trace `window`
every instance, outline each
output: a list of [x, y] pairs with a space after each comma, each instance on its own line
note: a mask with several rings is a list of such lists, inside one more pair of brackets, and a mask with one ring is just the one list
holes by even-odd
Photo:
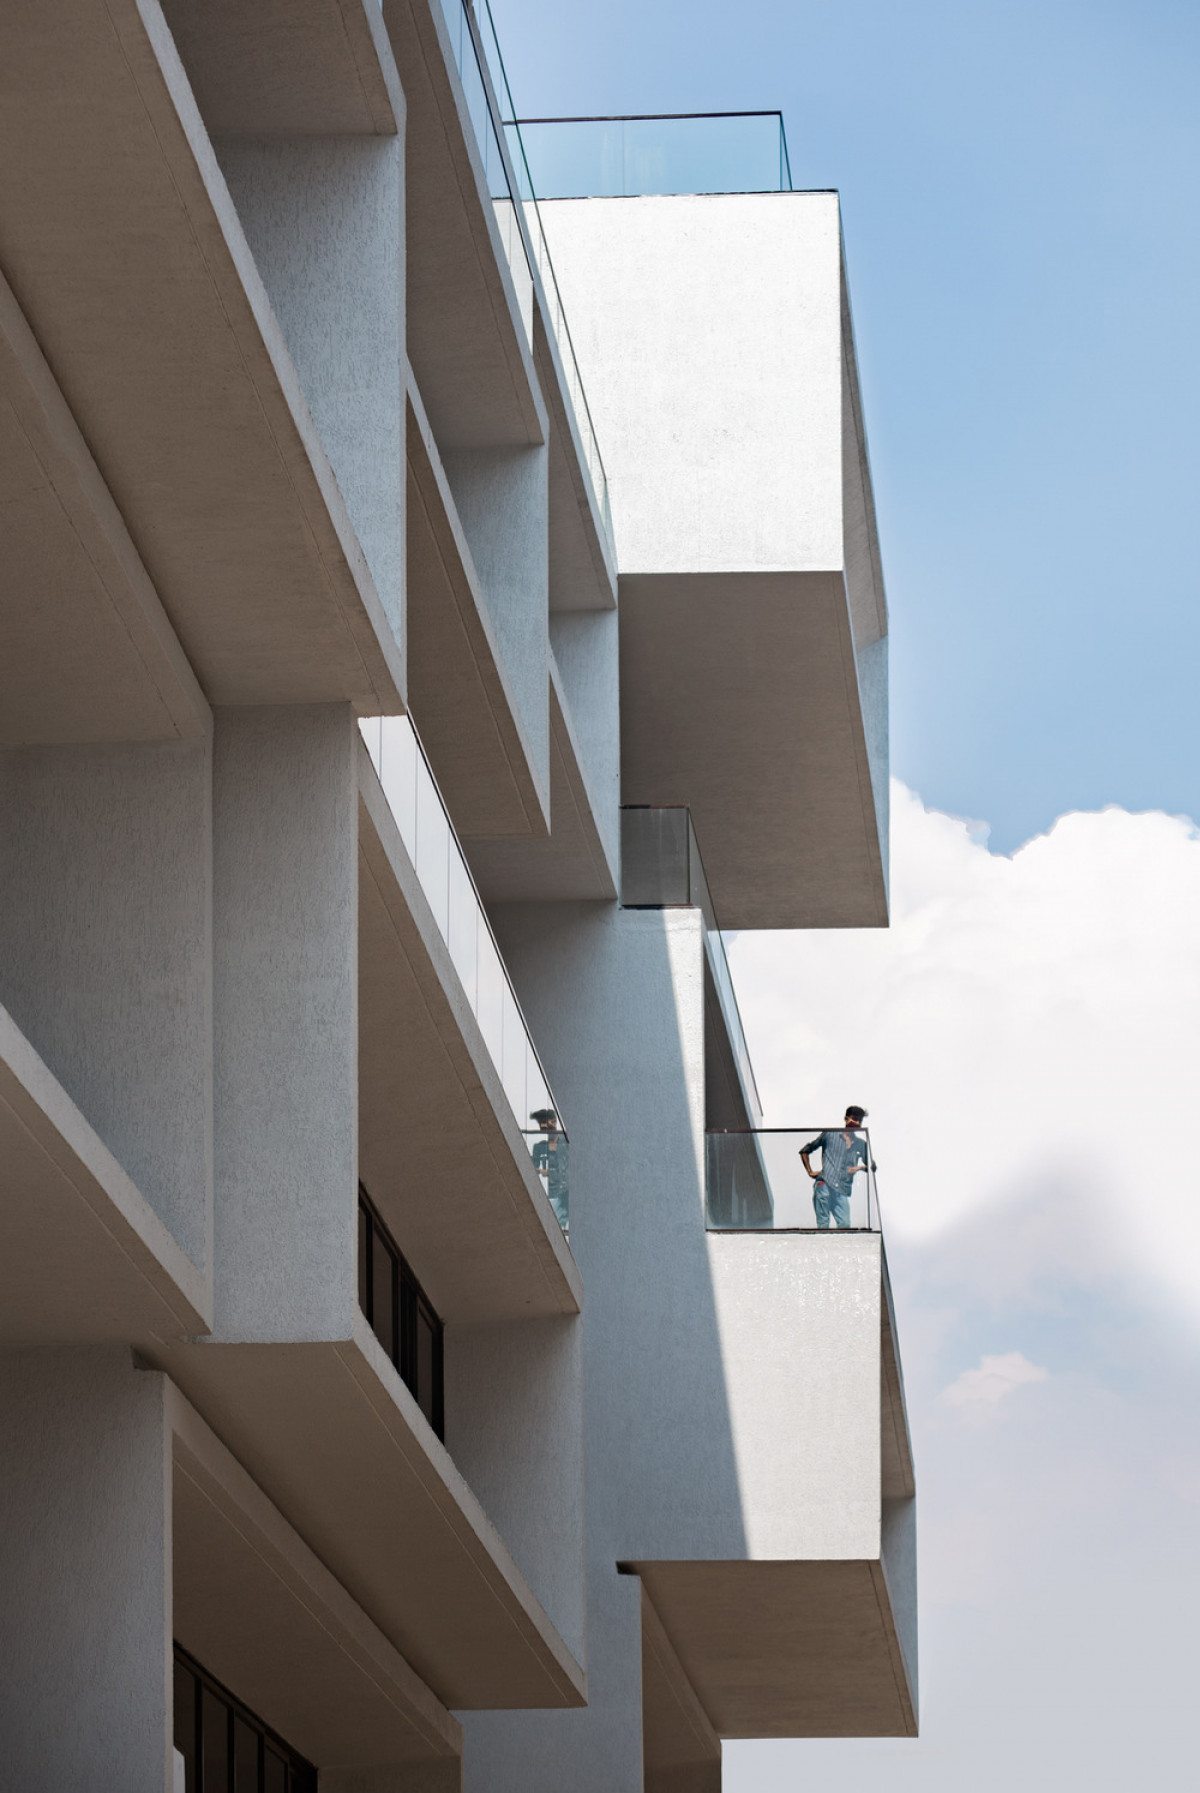
[[358, 1222], [359, 1255], [358, 1265], [360, 1305], [374, 1332], [440, 1440], [444, 1438], [443, 1326], [420, 1285], [360, 1184]]
[[317, 1770], [292, 1749], [176, 1644], [174, 1651], [174, 1744], [184, 1757], [186, 1793], [317, 1793]]

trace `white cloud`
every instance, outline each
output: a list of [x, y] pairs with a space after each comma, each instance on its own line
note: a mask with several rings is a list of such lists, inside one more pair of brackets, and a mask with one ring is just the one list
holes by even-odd
[[942, 1392], [941, 1399], [950, 1406], [976, 1409], [992, 1407], [1024, 1386], [1049, 1380], [1049, 1370], [1034, 1364], [1019, 1350], [997, 1355], [982, 1355], [978, 1367], [964, 1371]]
[[869, 1107], [885, 1222], [892, 1234], [915, 1241], [956, 1232], [967, 1242], [977, 1216], [1006, 1241], [1003, 1273], [1018, 1280], [1052, 1259], [1057, 1272], [1086, 1282], [1115, 1274], [1151, 1278], [1200, 1312], [1200, 1149], [1191, 1139], [1200, 1069], [1200, 837], [1188, 819], [1115, 810], [1069, 815], [1009, 858], [991, 855], [969, 823], [924, 808], [907, 788], [893, 785], [893, 924], [890, 930], [741, 935], [730, 953], [769, 1125], [821, 1123], [855, 1100]]

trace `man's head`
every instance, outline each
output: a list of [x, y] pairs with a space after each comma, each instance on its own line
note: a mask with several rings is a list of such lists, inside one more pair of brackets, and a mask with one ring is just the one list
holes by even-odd
[[861, 1127], [866, 1117], [867, 1111], [858, 1105], [849, 1105], [845, 1111], [845, 1120], [847, 1125], [856, 1128]]
[[558, 1122], [556, 1112], [552, 1109], [540, 1109], [532, 1113], [530, 1118], [538, 1124], [540, 1130], [548, 1132], [557, 1131]]

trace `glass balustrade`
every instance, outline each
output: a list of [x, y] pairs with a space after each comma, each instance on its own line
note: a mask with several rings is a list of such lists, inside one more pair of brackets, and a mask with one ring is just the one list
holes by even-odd
[[[611, 547], [612, 524], [608, 482], [561, 297], [514, 108], [490, 5], [484, 0], [472, 7], [470, 0], [441, 0], [501, 235], [528, 340], [533, 344], [534, 268], [540, 281], [543, 311], [556, 344], [594, 498]], [[507, 161], [501, 149], [501, 131], [510, 151]], [[521, 233], [518, 206], [528, 235]]]
[[723, 941], [689, 808], [685, 807], [628, 807], [621, 810], [621, 856], [622, 906], [629, 908], [696, 906], [702, 913], [708, 961], [751, 1117], [756, 1118], [762, 1113], [756, 1083]]
[[568, 1223], [567, 1156], [569, 1144], [552, 1094], [470, 872], [412, 722], [407, 716], [362, 721], [360, 729], [385, 797], [501, 1082], [510, 1108], [526, 1140], [546, 1193], [565, 1232]]
[[[706, 1214], [709, 1231], [800, 1231], [823, 1230], [881, 1231], [875, 1166], [869, 1132], [865, 1129], [846, 1129], [845, 1125], [826, 1129], [751, 1130], [710, 1132], [706, 1135]], [[807, 1151], [814, 1180], [800, 1155]]]
[[521, 139], [535, 189], [541, 199], [792, 191], [791, 169], [782, 113], [765, 112], [531, 119], [518, 120]]

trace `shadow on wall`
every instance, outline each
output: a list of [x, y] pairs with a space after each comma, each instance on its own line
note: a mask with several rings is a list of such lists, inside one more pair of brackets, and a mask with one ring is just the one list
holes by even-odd
[[632, 911], [606, 905], [536, 905], [497, 907], [492, 921], [571, 1138], [571, 1245], [585, 1282], [584, 1385], [589, 1557], [601, 1569], [624, 1559], [743, 1558], [746, 1538], [704, 1223], [705, 1040], [703, 927], [698, 910]]

